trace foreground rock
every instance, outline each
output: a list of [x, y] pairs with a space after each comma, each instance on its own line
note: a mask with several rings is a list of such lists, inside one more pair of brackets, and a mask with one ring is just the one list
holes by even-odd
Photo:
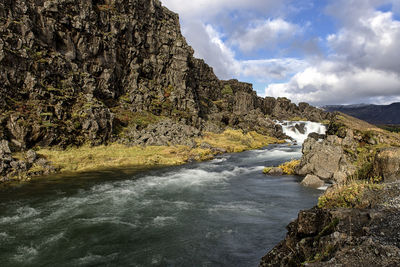
[[400, 183], [396, 182], [385, 186], [386, 187], [378, 192], [372, 192], [365, 198], [364, 206], [369, 208], [354, 208], [350, 209], [342, 208], [325, 209], [315, 208], [299, 213], [297, 220], [287, 225], [288, 233], [286, 238], [266, 255], [262, 259], [260, 266], [298, 266], [302, 265], [311, 266], [399, 266], [400, 262], [400, 197]]

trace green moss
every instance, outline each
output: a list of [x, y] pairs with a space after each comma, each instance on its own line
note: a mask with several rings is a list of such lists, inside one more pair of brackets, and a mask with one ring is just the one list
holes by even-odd
[[57, 127], [58, 125], [49, 121], [42, 121], [41, 124], [43, 127], [49, 128], [53, 127]]
[[293, 160], [289, 162], [286, 162], [280, 165], [279, 168], [281, 168], [284, 174], [290, 175], [294, 175], [296, 167], [300, 164], [300, 160]]
[[229, 86], [231, 85], [225, 85], [221, 92], [223, 96], [224, 95], [233, 95], [233, 91], [231, 87]]

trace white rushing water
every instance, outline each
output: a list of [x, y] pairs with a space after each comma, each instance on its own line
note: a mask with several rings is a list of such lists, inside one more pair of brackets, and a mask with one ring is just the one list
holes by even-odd
[[314, 132], [320, 134], [325, 134], [326, 132], [326, 126], [320, 123], [305, 121], [283, 121], [278, 124], [282, 125], [283, 131], [284, 133], [295, 140], [298, 144], [302, 144], [307, 138], [309, 134]]
[[268, 148], [234, 154], [227, 154], [211, 161], [158, 169], [132, 175], [116, 172], [95, 172], [82, 177], [79, 173], [68, 178], [49, 180], [41, 179], [17, 190], [0, 191], [0, 266], [229, 266], [242, 267], [257, 266], [261, 257], [286, 235], [285, 226], [296, 217], [299, 210], [313, 207], [320, 192], [300, 185], [300, 178], [294, 176], [274, 177], [262, 174], [263, 166], [276, 166], [292, 159], [300, 158], [301, 154], [299, 145], [270, 145]]

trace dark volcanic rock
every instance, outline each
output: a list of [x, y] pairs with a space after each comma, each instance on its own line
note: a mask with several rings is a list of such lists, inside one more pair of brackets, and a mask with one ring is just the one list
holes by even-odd
[[387, 266], [399, 266], [400, 262], [400, 218], [399, 214], [400, 202], [398, 196], [400, 192], [400, 187], [397, 183], [387, 185], [386, 190], [375, 193], [380, 200], [376, 202], [368, 209], [346, 209], [342, 208], [330, 209], [323, 209], [315, 208], [300, 212], [297, 220], [287, 225], [288, 233], [285, 239], [262, 258], [260, 266]]

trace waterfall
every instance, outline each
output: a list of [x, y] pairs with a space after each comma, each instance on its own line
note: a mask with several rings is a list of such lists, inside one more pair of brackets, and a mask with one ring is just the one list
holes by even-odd
[[285, 134], [295, 140], [297, 144], [302, 144], [309, 134], [314, 132], [323, 135], [326, 133], [326, 126], [320, 123], [305, 121], [285, 121], [281, 122], [278, 122], [282, 127]]

